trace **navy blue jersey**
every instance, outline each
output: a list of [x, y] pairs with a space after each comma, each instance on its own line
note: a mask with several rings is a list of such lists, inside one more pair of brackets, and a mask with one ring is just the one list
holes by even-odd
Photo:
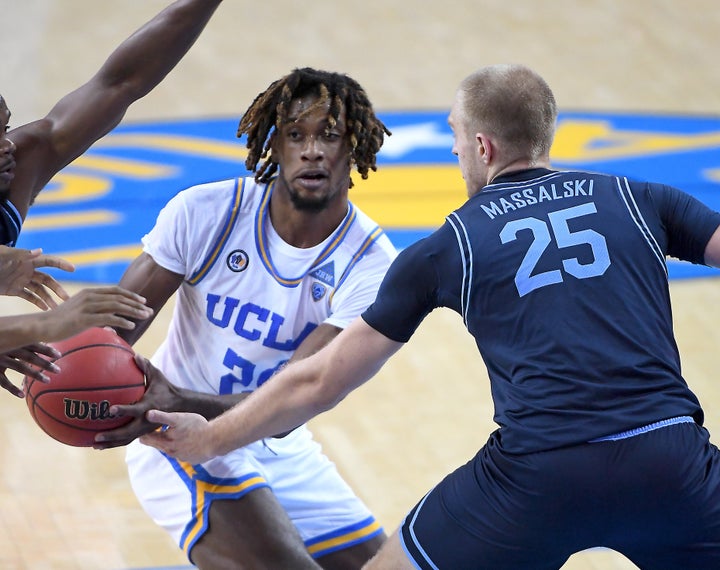
[[671, 187], [589, 172], [563, 172], [534, 169], [501, 176], [451, 214], [439, 230], [403, 251], [386, 276], [375, 303], [362, 315], [366, 322], [389, 338], [405, 343], [426, 315], [436, 307], [448, 307], [461, 314], [487, 366], [502, 445], [511, 454], [545, 450], [580, 443], [675, 416], [690, 416], [702, 424], [702, 407], [681, 376], [679, 355], [673, 332], [666, 262], [666, 255], [702, 264], [706, 245], [720, 223], [720, 215], [685, 193]]
[[22, 219], [19, 213], [13, 204], [8, 199], [0, 201], [0, 245], [15, 246], [19, 235], [22, 224]]

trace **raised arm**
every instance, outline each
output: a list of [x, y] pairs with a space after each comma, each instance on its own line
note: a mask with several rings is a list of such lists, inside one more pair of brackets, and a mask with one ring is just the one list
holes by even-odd
[[[359, 317], [324, 348], [315, 354], [290, 365], [228, 412], [209, 422], [196, 414], [169, 413], [149, 411], [148, 420], [169, 426], [166, 430], [152, 432], [142, 437], [141, 441], [189, 463], [201, 463], [214, 456], [221, 455], [260, 439], [289, 430], [332, 408], [353, 390], [375, 375], [388, 358], [403, 345], [389, 339], [368, 325]], [[145, 362], [148, 375], [160, 373]]]
[[55, 174], [118, 124], [131, 104], [151, 91], [175, 66], [193, 44], [222, 0], [177, 0], [125, 40], [109, 57], [97, 73], [86, 83], [60, 100], [45, 118], [19, 127], [9, 132], [8, 136], [17, 146], [15, 153], [16, 162], [15, 177], [10, 187], [10, 199], [24, 218], [35, 197]]

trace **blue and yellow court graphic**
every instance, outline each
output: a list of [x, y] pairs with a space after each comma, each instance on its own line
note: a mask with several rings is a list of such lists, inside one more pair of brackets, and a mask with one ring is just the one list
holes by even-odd
[[[235, 139], [238, 118], [211, 118], [121, 125], [55, 177], [39, 197], [27, 218], [18, 246], [27, 248], [42, 247], [46, 253], [61, 255], [78, 266], [71, 280], [82, 282], [116, 283], [129, 263], [141, 252], [140, 239], [150, 230], [160, 209], [177, 192], [195, 184], [247, 175], [244, 165], [246, 150], [242, 140]], [[553, 167], [600, 171], [668, 184], [687, 191], [720, 211], [720, 117], [576, 112], [561, 112], [552, 153]], [[465, 200], [466, 192], [455, 158], [451, 153], [452, 139], [445, 110], [432, 112], [379, 113], [391, 132], [378, 158], [378, 169], [364, 181], [355, 173], [351, 200], [384, 227], [392, 241], [401, 249], [441, 225], [445, 216]], [[718, 275], [718, 271], [670, 260], [670, 277], [677, 278]]]

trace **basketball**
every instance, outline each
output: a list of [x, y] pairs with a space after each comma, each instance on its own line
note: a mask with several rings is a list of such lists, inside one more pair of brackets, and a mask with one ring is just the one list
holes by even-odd
[[132, 404], [143, 396], [145, 389], [144, 374], [135, 363], [133, 349], [112, 330], [103, 328], [92, 328], [68, 339], [50, 344], [62, 354], [53, 362], [61, 368], [59, 373], [46, 372], [51, 382], [44, 383], [25, 376], [26, 401], [31, 415], [40, 428], [51, 437], [67, 445], [78, 447], [92, 447], [96, 433], [113, 429], [128, 423], [132, 418], [111, 416], [108, 410], [112, 404]]

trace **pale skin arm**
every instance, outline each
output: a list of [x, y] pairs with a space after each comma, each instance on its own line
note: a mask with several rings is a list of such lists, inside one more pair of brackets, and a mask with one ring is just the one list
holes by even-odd
[[53, 176], [118, 124], [131, 104], [151, 91], [175, 66], [194, 43], [220, 3], [220, 0], [177, 0], [121, 43], [92, 78], [86, 83], [60, 100], [45, 118], [19, 127], [9, 132], [8, 136], [17, 146], [15, 178], [10, 187], [10, 199], [24, 218], [35, 197]]
[[0, 294], [16, 296], [26, 300], [43, 310], [58, 307], [53, 294], [62, 300], [66, 300], [70, 297], [63, 287], [52, 276], [37, 270], [43, 267], [51, 267], [70, 272], [74, 271], [74, 265], [68, 261], [56, 256], [43, 254], [42, 249], [30, 250], [0, 246]]
[[[157, 428], [157, 424], [147, 420], [147, 412], [151, 409], [160, 409], [164, 411], [180, 411], [197, 413], [206, 418], [213, 418], [228, 410], [250, 394], [244, 393], [218, 395], [198, 392], [177, 387], [160, 375], [148, 375], [148, 390], [140, 401], [132, 405], [114, 406], [110, 411], [115, 415], [133, 417], [132, 421], [117, 429], [99, 434], [96, 438], [96, 449], [103, 449], [126, 445], [136, 438]], [[180, 286], [184, 276], [172, 272], [157, 264], [149, 254], [143, 252], [127, 269], [120, 282], [120, 286], [139, 294], [147, 299], [147, 303], [157, 314]], [[338, 335], [341, 329], [327, 324], [321, 324], [305, 339], [291, 357], [290, 362], [304, 358], [316, 352]], [[153, 320], [149, 319], [138, 323], [134, 329], [117, 332], [130, 344], [135, 344]]]
[[358, 317], [351, 325], [320, 351], [283, 369], [274, 378], [227, 412], [209, 422], [199, 415], [184, 413], [167, 413], [156, 410], [148, 411], [148, 420], [168, 426], [164, 431], [158, 430], [141, 437], [141, 441], [189, 463], [196, 464], [256, 441], [291, 429], [332, 408], [353, 390], [374, 376], [382, 365], [403, 345], [382, 335]]

